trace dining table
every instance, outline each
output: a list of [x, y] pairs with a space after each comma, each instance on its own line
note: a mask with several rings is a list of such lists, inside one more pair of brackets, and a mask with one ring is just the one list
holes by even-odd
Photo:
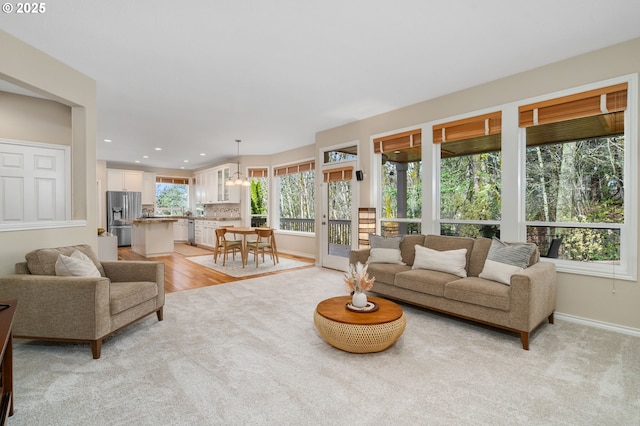
[[247, 260], [247, 238], [246, 240], [247, 235], [251, 235], [256, 234], [256, 229], [258, 228], [252, 227], [237, 227], [227, 227], [227, 234], [238, 234], [242, 235], [241, 251], [242, 263], [242, 267], [244, 268], [246, 264]]

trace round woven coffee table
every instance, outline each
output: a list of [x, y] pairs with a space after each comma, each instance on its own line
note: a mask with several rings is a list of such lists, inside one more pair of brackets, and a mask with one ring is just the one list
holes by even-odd
[[341, 296], [322, 301], [317, 305], [314, 315], [314, 322], [318, 331], [325, 341], [335, 347], [348, 352], [361, 353], [380, 352], [392, 346], [403, 333], [406, 326], [406, 318], [400, 306], [388, 300], [376, 297], [366, 296], [369, 301], [378, 304], [379, 309], [372, 312], [354, 312], [347, 309], [345, 305], [351, 301], [351, 296]]

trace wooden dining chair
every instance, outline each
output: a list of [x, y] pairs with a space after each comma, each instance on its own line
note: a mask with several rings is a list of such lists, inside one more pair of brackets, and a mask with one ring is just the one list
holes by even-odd
[[258, 262], [259, 256], [261, 253], [264, 264], [264, 256], [266, 252], [271, 255], [274, 264], [279, 263], [273, 230], [270, 228], [258, 228], [255, 230], [257, 237], [256, 241], [247, 242], [247, 254], [253, 252], [256, 264], [256, 269], [258, 266]]
[[225, 235], [227, 232], [227, 228], [219, 228], [215, 230], [216, 238], [214, 250], [214, 263], [217, 263], [218, 254], [222, 254], [223, 266], [225, 266], [227, 257], [229, 252], [231, 252], [235, 261], [235, 252], [242, 253], [242, 241], [233, 241], [225, 239]]
[[230, 225], [225, 225], [225, 227], [227, 230], [227, 234], [233, 234], [233, 239], [226, 238], [228, 242], [238, 242], [242, 243], [242, 238], [239, 238], [237, 234], [233, 232], [233, 229], [234, 225], [232, 224]]

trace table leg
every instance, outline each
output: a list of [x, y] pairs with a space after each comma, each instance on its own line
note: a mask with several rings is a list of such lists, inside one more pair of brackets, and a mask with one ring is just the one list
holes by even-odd
[[244, 268], [246, 264], [248, 255], [247, 250], [246, 238], [246, 234], [244, 232], [242, 235], [242, 246], [241, 251], [242, 263], [242, 267]]

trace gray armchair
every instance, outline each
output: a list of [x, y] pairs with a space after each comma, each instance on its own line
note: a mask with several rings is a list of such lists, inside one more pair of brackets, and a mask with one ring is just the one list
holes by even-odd
[[[102, 341], [111, 334], [155, 312], [159, 321], [163, 320], [164, 292], [164, 264], [160, 262], [142, 261], [121, 261], [99, 262], [89, 245], [63, 247], [35, 250], [25, 256], [26, 262], [17, 263], [14, 275], [0, 277], [0, 300], [18, 299], [19, 305], [14, 319], [13, 334], [16, 338], [90, 343], [94, 360], [100, 358]], [[93, 262], [100, 273], [100, 277], [55, 276], [55, 263], [59, 254], [71, 255], [76, 249], [87, 255]]]

